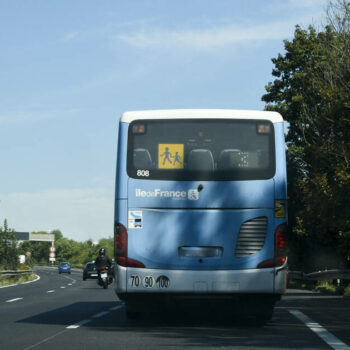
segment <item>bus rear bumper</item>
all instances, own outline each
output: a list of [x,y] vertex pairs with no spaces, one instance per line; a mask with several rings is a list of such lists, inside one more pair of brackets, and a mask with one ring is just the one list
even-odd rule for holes
[[169,270],[155,269],[129,268],[118,266],[116,270],[116,292],[118,296],[143,293],[142,294],[154,293],[159,294],[184,294],[188,295],[213,294],[221,295],[230,294],[270,294],[280,295],[284,293],[286,289],[286,269],[281,269],[277,270],[274,268],[256,269],[234,270],[207,270],[203,271],[193,270]]

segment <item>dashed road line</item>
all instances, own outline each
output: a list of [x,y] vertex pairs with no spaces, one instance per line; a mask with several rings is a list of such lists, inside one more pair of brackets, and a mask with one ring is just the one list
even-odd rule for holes
[[6,302],[10,303],[24,299],[22,297],[20,298],[16,298],[8,300]]
[[64,286],[59,287],[62,289],[63,289],[67,288]]
[[299,310],[291,310],[290,308],[289,312],[298,319],[302,322],[311,330],[330,346],[335,350],[350,350],[350,347],[348,346],[319,324],[319,323],[315,322]]
[[74,329],[79,328],[79,327],[88,323],[92,321],[91,319],[85,319],[87,320],[83,320],[77,323],[66,327],[68,329]]
[[72,278],[67,276],[61,275],[61,277],[68,279],[73,283],[77,282],[76,281],[76,280]]
[[[91,317],[91,319],[86,319],[76,323],[68,326],[63,330],[47,338],[43,339],[43,340],[24,349],[25,350],[33,349],[33,348],[38,346],[66,332],[70,329],[76,329],[92,321]],[[105,311],[94,315],[95,316],[90,316],[96,318],[97,318],[109,313],[109,311]],[[110,311],[119,309],[125,306],[124,305],[123,303],[122,305],[118,305],[109,309]]]
[[60,335],[64,333],[68,331],[65,329],[61,331],[47,338],[46,338],[39,342],[30,346],[25,348],[24,350],[28,350],[38,346],[50,340],[51,340],[59,335]]
[[52,293],[56,291],[54,290],[51,290],[47,291],[47,293]]
[[107,314],[109,314],[109,311],[105,311],[101,312],[90,317],[95,318],[99,318]]
[[81,321],[77,323],[66,327],[68,329],[76,329],[83,325],[84,325],[92,321],[92,319],[100,318],[101,317],[106,315],[110,313],[110,311],[113,311],[120,309],[124,307],[124,304],[122,304],[108,309],[109,311],[103,311],[91,316],[90,315],[90,319],[86,319]]
[[124,307],[124,304],[120,305],[118,305],[109,309],[110,311],[114,311]]

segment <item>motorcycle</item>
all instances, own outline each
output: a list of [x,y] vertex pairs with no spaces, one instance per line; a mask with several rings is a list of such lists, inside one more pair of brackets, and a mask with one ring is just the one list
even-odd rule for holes
[[98,283],[101,287],[102,285],[104,289],[107,289],[109,284],[111,284],[113,280],[113,278],[109,272],[109,268],[107,267],[101,267],[98,272]]

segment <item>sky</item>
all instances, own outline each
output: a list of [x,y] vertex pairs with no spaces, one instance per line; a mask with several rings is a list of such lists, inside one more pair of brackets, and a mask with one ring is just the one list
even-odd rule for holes
[[297,23],[306,29],[309,24],[317,25],[323,23],[327,0],[112,0],[97,1],[0,0],[0,227],[7,218],[9,227],[19,231],[49,231],[59,228],[65,237],[81,241],[112,237],[113,228],[116,150],[119,117],[124,111],[153,109],[190,108],[222,108],[262,110],[265,104],[260,100],[269,81],[273,81],[271,59],[284,52],[283,39],[291,40]]

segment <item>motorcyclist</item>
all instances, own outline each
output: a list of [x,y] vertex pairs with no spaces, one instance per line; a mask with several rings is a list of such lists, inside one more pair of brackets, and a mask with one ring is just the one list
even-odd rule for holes
[[98,271],[98,276],[100,281],[100,276],[101,268],[106,267],[108,268],[109,275],[110,275],[110,271],[111,269],[112,263],[111,259],[107,256],[106,257],[106,252],[105,248],[100,248],[98,257],[95,260],[95,264]]

